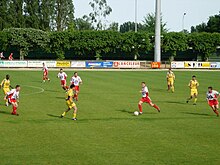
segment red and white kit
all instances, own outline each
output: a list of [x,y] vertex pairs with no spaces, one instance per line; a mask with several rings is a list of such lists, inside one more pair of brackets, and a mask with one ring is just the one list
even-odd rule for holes
[[60,73],[58,73],[58,79],[59,77],[61,81],[61,85],[66,85],[66,82],[67,74],[64,72]]
[[142,87],[142,97],[140,101],[144,102],[145,103],[150,103],[151,101],[150,97],[149,96],[149,91],[147,87],[145,86],[146,87]]
[[218,92],[214,90],[211,91],[213,92],[207,92],[207,97],[208,103],[210,106],[214,106],[219,104],[218,100],[217,99],[219,95],[219,92]]
[[17,101],[19,98],[19,91],[16,91],[16,89],[13,89],[7,93],[9,103],[17,102]]
[[48,76],[48,68],[49,67],[45,66],[43,68],[43,74],[44,76]]
[[78,75],[77,77],[73,76],[71,79],[70,83],[75,85],[75,90],[78,91],[79,91],[79,85],[82,81],[82,80]]

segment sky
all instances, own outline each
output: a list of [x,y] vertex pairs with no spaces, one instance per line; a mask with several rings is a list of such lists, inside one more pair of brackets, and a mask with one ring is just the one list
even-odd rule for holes
[[[162,7],[163,21],[167,23],[167,28],[171,31],[181,31],[183,26],[183,16],[185,12],[186,14],[184,17],[184,28],[190,31],[191,26],[197,25],[203,22],[207,22],[210,15],[214,15],[219,13],[220,9],[220,0],[161,0],[162,4],[161,9]],[[135,0],[107,0],[108,4],[110,5],[113,10],[111,14],[107,19],[109,23],[113,22],[117,22],[121,24],[128,21],[135,21]],[[155,11],[155,0],[138,0],[138,22],[142,22],[144,16]],[[73,0],[75,8],[75,18],[81,17],[86,14],[87,16],[91,12],[91,8],[89,5],[90,0]]]

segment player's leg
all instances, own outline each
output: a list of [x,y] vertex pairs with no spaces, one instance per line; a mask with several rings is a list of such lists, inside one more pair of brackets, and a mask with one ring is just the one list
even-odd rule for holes
[[153,102],[151,101],[150,100],[149,105],[155,108],[155,110],[156,108],[158,112],[160,112],[160,108],[155,104],[151,103]]
[[43,73],[43,82],[45,82],[46,78],[45,73]]
[[194,97],[194,101],[193,105],[196,105],[197,101],[197,98],[198,96],[195,92]]
[[75,86],[76,91],[74,95],[74,98],[77,102],[78,100],[79,88],[79,86]]
[[190,103],[189,102],[192,98],[193,100],[194,92],[191,88],[191,94],[189,98],[187,99],[186,103]]
[[171,91],[174,92],[175,90],[174,86],[174,82],[172,80],[171,85]]
[[12,113],[10,114],[14,115],[18,115],[17,112],[18,105],[17,102],[13,102],[11,103],[12,105]]
[[142,106],[143,103],[142,99],[141,99],[138,104],[139,112],[141,115],[143,113]]
[[73,116],[72,120],[77,120],[76,115],[77,117],[77,107],[74,103],[73,110],[74,108]]
[[171,81],[167,80],[167,91],[171,90],[170,89],[170,82]]
[[[7,92],[11,91],[8,89],[3,89],[4,96],[6,96]],[[8,98],[4,97],[5,105],[8,106]]]
[[71,107],[68,107],[68,109],[62,113],[60,117],[63,118],[66,114],[67,113],[71,110]]
[[219,108],[219,104],[216,104],[214,107],[214,111],[213,109],[214,113],[218,116],[216,117],[219,117],[219,113],[218,108]]

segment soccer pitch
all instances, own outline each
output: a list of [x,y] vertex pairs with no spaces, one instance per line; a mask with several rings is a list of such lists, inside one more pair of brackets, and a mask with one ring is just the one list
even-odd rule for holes
[[[79,102],[76,103],[78,107],[78,121],[72,121],[72,111],[68,113],[64,119],[58,118],[66,108],[65,99],[65,92],[61,89],[59,80],[56,71],[50,71],[49,75],[51,82],[41,83],[42,71],[0,71],[0,76],[2,80],[6,74],[10,74],[12,86],[20,84],[22,88],[20,94],[20,106],[18,109],[19,116],[14,116],[10,115],[11,107],[4,107],[3,94],[1,90],[0,111],[0,164],[4,165],[37,164],[42,165],[54,164],[101,165],[107,164],[132,165],[165,165],[182,165],[187,164],[198,165],[220,165],[220,143],[219,139],[220,135],[220,120],[211,110],[206,101],[206,92],[208,86],[213,86],[215,90],[220,90],[220,72],[196,71],[176,71],[175,93],[166,92],[166,71],[140,71],[124,72],[80,71],[78,72],[83,80],[79,97]],[[161,108],[161,114],[147,104],[143,104],[143,110],[144,114],[140,116],[134,116],[133,112],[138,109],[137,105],[141,95],[139,92],[141,88],[140,82],[146,81],[150,94],[151,99]],[[186,104],[186,98],[189,97],[190,92],[187,86],[192,75],[196,75],[200,84],[198,102],[195,107],[192,103]],[[74,71],[65,71],[68,75],[68,81]]]

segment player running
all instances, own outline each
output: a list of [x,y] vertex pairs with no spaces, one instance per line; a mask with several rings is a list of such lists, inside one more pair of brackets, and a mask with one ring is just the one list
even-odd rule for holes
[[50,81],[50,79],[48,77],[48,68],[45,64],[44,62],[43,64],[43,82],[47,81],[46,80]]
[[21,91],[20,85],[16,85],[15,89],[13,89],[10,91],[6,93],[5,99],[8,99],[9,104],[12,104],[12,112],[11,114],[13,115],[17,115],[18,117],[19,113],[18,115],[17,111],[19,100],[19,95],[20,89]]
[[170,68],[168,72],[167,73],[167,77],[166,75],[168,88],[167,91],[169,91],[171,89],[172,92],[174,92],[174,87],[175,75]]
[[69,89],[68,88],[66,85],[67,74],[64,72],[62,68],[61,67],[60,71],[57,76],[60,80],[61,82],[61,87],[65,90]]
[[153,104],[149,96],[149,92],[145,82],[142,82],[141,84],[142,88],[143,89],[139,92],[142,93],[142,97],[139,102],[138,106],[139,110],[139,114],[142,114],[143,113],[142,108],[142,104],[144,103],[148,103],[148,104],[156,109],[157,109],[158,112],[160,112],[160,108],[155,104]]
[[[2,80],[1,84],[0,85],[0,89],[1,87],[3,89],[4,97],[7,93],[8,92],[11,90],[9,89],[13,87],[10,85],[10,75],[6,75],[6,78]],[[8,106],[8,99],[5,99],[5,105]]]
[[73,83],[70,87],[71,88],[67,91],[66,100],[66,104],[68,108],[61,116],[62,119],[66,114],[68,112],[73,108],[74,110],[73,116],[72,120],[77,120],[76,116],[77,114],[77,107],[75,103],[73,102],[73,98],[74,94],[76,91],[75,92],[75,87]]
[[70,83],[75,85],[75,88],[77,92],[75,93],[74,98],[77,102],[78,100],[78,96],[79,92],[80,88],[79,90],[79,85],[82,84],[82,79],[79,77],[77,72],[75,72],[73,77],[71,79]]
[[196,75],[192,76],[192,81],[191,79],[188,85],[191,91],[190,97],[187,99],[186,103],[189,103],[190,100],[194,98],[194,102],[193,105],[196,105],[198,93],[199,82],[196,80],[196,76],[194,76]]
[[219,110],[218,112],[219,104],[218,99],[220,95],[219,92],[218,92],[211,87],[208,87],[207,98],[208,103],[210,107],[211,107],[213,111],[217,116],[218,118],[219,116]]

